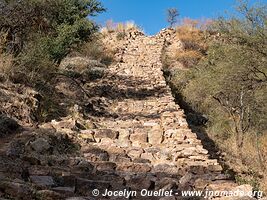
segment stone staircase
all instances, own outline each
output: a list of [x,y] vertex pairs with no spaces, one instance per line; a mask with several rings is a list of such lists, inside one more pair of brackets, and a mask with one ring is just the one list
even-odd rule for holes
[[[208,151],[204,149],[196,134],[191,131],[187,124],[183,110],[175,103],[170,89],[166,84],[162,70],[161,53],[165,40],[162,33],[152,37],[148,37],[138,32],[135,34],[131,34],[116,56],[119,62],[110,67],[103,78],[94,82],[90,82],[85,85],[86,91],[92,95],[93,104],[89,104],[84,107],[95,127],[91,128],[80,127],[78,121],[68,118],[41,125],[38,129],[28,129],[16,137],[15,142],[6,141],[10,147],[2,148],[0,167],[0,199],[43,199],[48,200],[65,199],[69,200],[104,199],[157,199],[164,200],[187,199],[202,199],[198,197],[185,198],[180,195],[182,190],[231,190],[238,186],[222,173],[222,168],[216,159],[210,159]],[[94,196],[95,189],[99,190],[101,194],[107,189],[111,191],[121,190],[132,191],[138,191],[138,195],[130,197],[112,197]],[[60,152],[59,146],[69,140],[75,141],[81,145],[80,153],[72,153]],[[172,190],[174,195],[169,197],[159,196],[141,197],[139,192],[143,189],[154,191],[163,190],[168,191]],[[54,141],[58,149],[51,147]]]

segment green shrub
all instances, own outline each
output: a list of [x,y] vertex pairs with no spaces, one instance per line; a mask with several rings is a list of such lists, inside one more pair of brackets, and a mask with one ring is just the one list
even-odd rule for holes
[[186,85],[182,91],[187,101],[191,103],[195,109],[208,114],[216,115],[213,110],[220,108],[220,113],[225,113],[229,118],[231,122],[233,134],[235,134],[238,147],[242,148],[243,145],[244,135],[252,129],[260,131],[266,130],[266,126],[267,122],[266,117],[266,101],[262,100],[267,98],[266,94],[267,74],[267,62],[266,58],[267,48],[266,44],[267,38],[266,25],[262,22],[267,19],[266,7],[253,7],[249,8],[242,4],[239,8],[241,13],[245,13],[244,18],[233,18],[229,20],[221,18],[213,24],[213,29],[221,34],[221,40],[213,41],[207,53],[208,55],[199,65],[187,73],[191,73],[191,79],[186,81]]
[[[212,32],[218,36],[210,38],[210,42],[207,54],[198,64],[188,70],[182,71],[178,71],[173,77],[171,81],[174,91],[178,93],[195,111],[202,113],[208,116],[209,120],[207,130],[209,135],[223,151],[226,151],[233,168],[237,168],[240,172],[240,166],[245,172],[249,167],[261,174],[266,174],[266,162],[267,158],[266,143],[267,117],[267,61],[266,57],[267,53],[267,9],[266,5],[261,5],[249,7],[242,2],[238,8],[239,13],[238,17],[226,18],[220,18],[214,22],[211,28]],[[253,183],[253,186],[258,187],[259,184]],[[263,179],[266,184],[266,175]]]
[[105,10],[97,0],[82,0],[78,1],[74,0],[24,0],[22,1],[10,0],[8,1],[1,2],[0,13],[0,31],[7,33],[6,39],[3,44],[3,51],[7,53],[12,53],[15,57],[17,62],[16,67],[19,73],[24,72],[27,74],[40,74],[47,69],[52,71],[55,66],[54,63],[58,64],[72,49],[76,48],[84,42],[89,40],[93,33],[97,30],[98,26],[90,20],[89,21],[88,16],[93,16]]

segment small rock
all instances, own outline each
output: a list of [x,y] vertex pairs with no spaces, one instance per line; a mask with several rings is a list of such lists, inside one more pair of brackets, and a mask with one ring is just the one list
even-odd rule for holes
[[37,196],[42,200],[44,199],[45,200],[56,200],[54,199],[60,200],[64,200],[64,198],[58,193],[54,191],[48,190],[40,190],[36,192]]
[[107,138],[102,138],[100,142],[100,144],[107,147],[111,147],[116,146],[116,145],[113,139]]
[[105,69],[106,68],[100,67],[91,67],[93,68],[89,68],[82,71],[82,73],[81,73],[84,79],[89,81],[91,80],[95,80],[100,78],[104,75]]
[[161,144],[163,140],[163,132],[160,126],[158,124],[157,126],[153,126],[151,130],[148,133],[148,141],[149,143],[154,145]]
[[144,126],[152,127],[160,125],[159,124],[155,122],[146,122],[145,121]]
[[131,157],[133,159],[140,158],[141,154],[144,152],[143,149],[139,148],[131,148],[127,153],[129,157]]
[[155,159],[152,153],[145,153],[141,154],[141,156],[142,159],[151,160],[155,160]]
[[77,178],[76,187],[77,193],[83,195],[88,196],[86,195],[91,196],[92,194],[92,190],[96,189],[100,189],[98,190],[102,191],[110,187],[110,182],[108,181],[94,180],[90,180],[83,178]]
[[130,134],[128,130],[124,129],[120,129],[119,131],[119,135],[117,143],[118,146],[123,147],[129,147],[131,144],[130,139],[129,141]]
[[147,164],[131,163],[118,163],[117,166],[116,170],[119,171],[128,172],[145,173],[150,172],[151,170],[151,166]]
[[210,181],[200,178],[199,178],[196,180],[195,181],[194,185],[197,190],[204,190],[206,187],[210,182]]
[[223,169],[221,165],[217,164],[218,165],[209,165],[208,168],[210,171],[217,172],[221,172]]
[[83,139],[87,141],[88,142],[95,142],[95,140],[93,136],[93,131],[91,130],[82,130],[79,132],[81,132],[78,136]]
[[183,150],[182,151],[181,153],[183,156],[184,157],[194,156],[197,155],[197,152],[195,147],[189,147]]
[[16,197],[16,199],[25,199],[26,196],[28,198],[26,199],[31,199],[33,192],[31,188],[30,190],[30,187],[24,183],[13,182],[5,181],[0,181],[0,191],[4,191],[4,193],[11,197]]
[[54,186],[55,184],[55,183],[52,177],[50,176],[30,176],[30,178],[31,182],[32,182],[37,185],[40,186]]
[[185,174],[179,181],[179,183],[182,188],[187,188],[190,184],[191,181],[193,177],[193,174],[189,172]]
[[89,160],[94,162],[95,161],[108,161],[109,159],[109,154],[104,150],[100,148],[94,147],[90,147],[92,148],[85,148],[87,149],[83,150],[84,154],[84,157]]
[[130,135],[130,139],[132,142],[147,143],[148,139],[148,134],[146,133],[135,133],[137,134],[132,134]]
[[99,171],[113,171],[115,170],[117,165],[115,164],[117,163],[111,162],[100,162],[96,164],[96,169]]
[[92,135],[84,134],[79,134],[78,136],[82,139],[87,141],[88,142],[95,142],[95,140]]
[[133,162],[136,163],[151,163],[151,161],[147,159],[140,158],[137,158],[133,159]]
[[56,188],[52,188],[53,191],[66,195],[73,195],[75,191],[75,187],[54,187]]
[[157,190],[161,189],[168,190],[173,190],[178,188],[178,183],[177,179],[170,178],[166,177],[167,178],[160,179],[160,180],[156,182],[155,189]]
[[81,160],[77,165],[78,166],[73,166],[75,167],[71,170],[75,170],[73,171],[77,170],[78,172],[81,171],[92,172],[94,170],[94,166],[89,162],[85,160]]
[[39,153],[43,153],[47,151],[51,148],[51,146],[47,140],[43,138],[39,138],[37,139],[30,144],[30,145],[33,149],[34,150]]
[[136,190],[140,189],[140,188],[144,189],[148,189],[155,183],[148,178],[143,176],[137,176],[135,177],[129,178],[131,179],[127,181],[127,186],[131,187],[131,189]]
[[155,166],[153,170],[153,172],[162,173],[170,174],[174,174],[175,175],[179,173],[179,168],[178,170],[177,166],[166,164],[159,164]]
[[116,131],[114,131],[110,129],[99,129],[95,131],[95,133],[94,137],[97,138],[102,139],[100,138],[105,138],[116,139],[118,136],[118,132]]
[[54,120],[51,121],[52,126],[57,130],[68,129],[73,130],[77,130],[76,123],[77,122],[73,119],[72,118],[68,119],[62,119],[62,120],[58,122]]
[[25,151],[23,142],[19,141],[12,141],[9,145],[6,151],[6,155],[9,156],[14,157],[18,157],[22,154],[25,152],[23,151]]
[[109,161],[114,162],[131,162],[131,158],[126,155],[118,154],[110,154],[110,158]]

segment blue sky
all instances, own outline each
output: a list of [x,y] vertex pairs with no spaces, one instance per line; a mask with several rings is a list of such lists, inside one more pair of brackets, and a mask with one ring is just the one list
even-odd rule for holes
[[[107,12],[101,14],[94,20],[103,25],[104,25],[107,20],[111,19],[115,22],[120,22],[133,21],[144,29],[147,34],[154,34],[156,33],[168,25],[166,21],[166,10],[169,8],[174,7],[178,9],[180,13],[181,18],[185,17],[189,17],[194,19],[207,18],[213,18],[225,14],[224,10],[233,10],[236,0],[100,0],[104,6],[107,10]],[[267,0],[262,0],[260,1],[266,3]],[[256,0],[250,0],[253,4]]]

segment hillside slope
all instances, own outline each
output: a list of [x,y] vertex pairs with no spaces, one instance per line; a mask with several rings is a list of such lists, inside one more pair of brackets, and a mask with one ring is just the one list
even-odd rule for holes
[[[102,78],[94,80],[83,80],[83,85],[77,89],[74,83],[58,83],[58,87],[63,95],[76,97],[73,103],[73,111],[71,115],[32,127],[25,127],[17,134],[13,134],[8,139],[1,139],[0,155],[0,198],[5,199],[66,199],[70,200],[103,199],[126,199],[122,197],[95,197],[91,194],[98,189],[102,193],[107,189],[111,191],[120,190],[137,191],[137,196],[133,195],[131,199],[186,199],[181,196],[181,192],[187,190],[197,190],[231,191],[239,190],[250,191],[251,187],[247,185],[239,186],[222,173],[222,168],[216,159],[211,159],[208,152],[194,133],[189,129],[183,110],[175,103],[170,89],[167,85],[162,72],[161,53],[168,35],[168,31],[163,31],[154,37],[148,37],[137,31],[133,31],[125,36],[123,45],[119,47],[117,55],[118,62],[106,69]],[[141,197],[139,192],[143,189],[158,191],[162,189],[178,194],[171,197]],[[233,199],[233,197],[218,197],[215,199]],[[63,104],[65,100],[70,104],[71,99],[61,99]],[[192,197],[187,199],[203,199],[203,197]],[[216,198],[211,195],[209,198]]]

